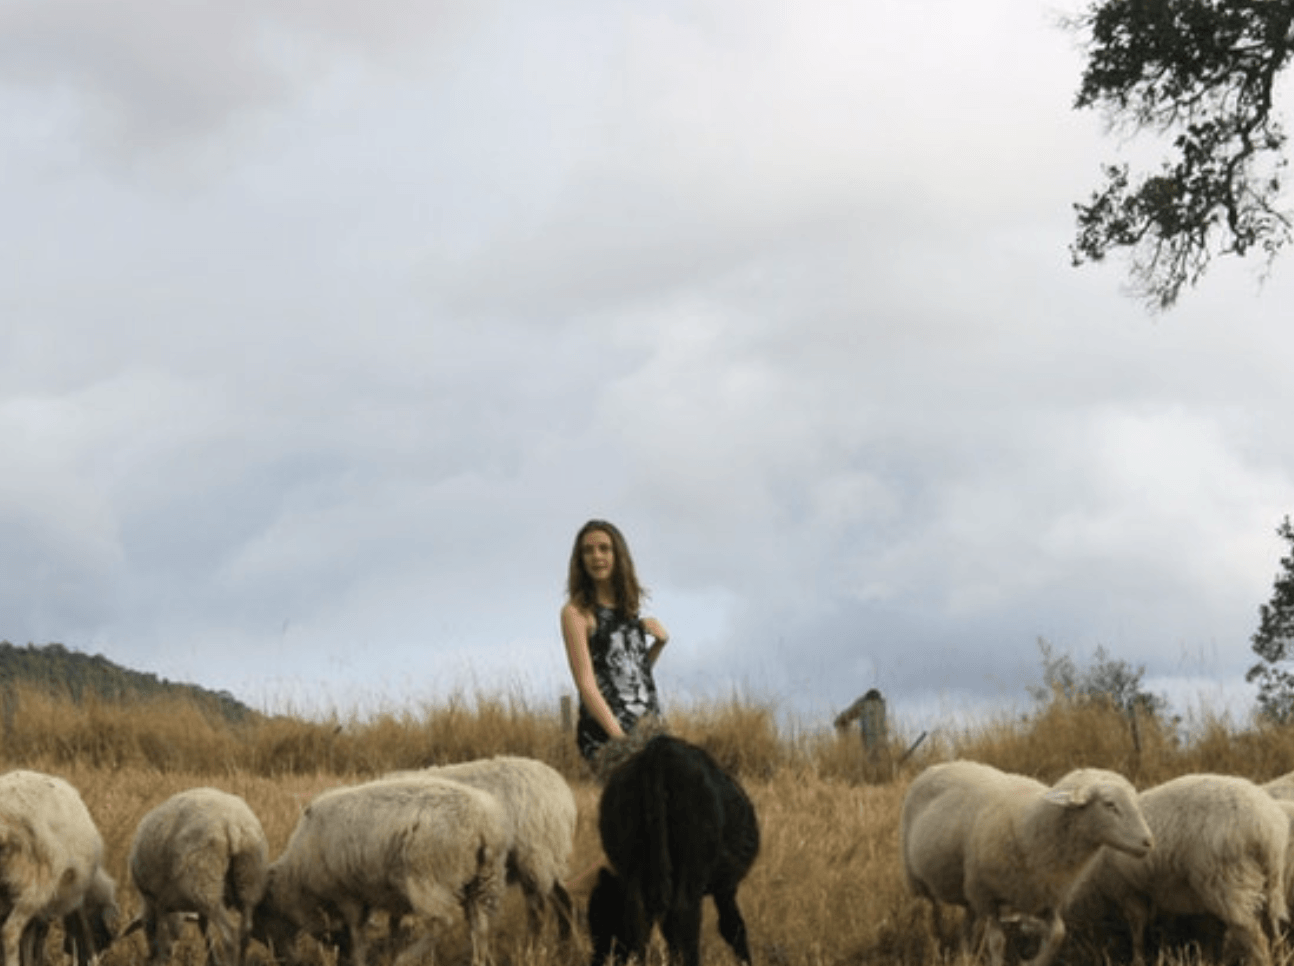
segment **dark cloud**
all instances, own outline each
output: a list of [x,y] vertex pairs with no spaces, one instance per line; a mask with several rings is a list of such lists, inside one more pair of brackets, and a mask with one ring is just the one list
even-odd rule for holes
[[[660,673],[670,694],[724,696],[743,687],[819,717],[875,685],[919,721],[957,706],[1012,705],[1039,676],[1038,637],[1084,657],[1100,644],[1187,696],[1194,681],[1241,678],[1256,608],[1267,597],[1280,550],[1273,531],[1294,495],[1294,459],[1282,421],[1294,404],[1285,371],[1294,331],[1277,316],[1294,278],[1280,264],[1263,290],[1244,269],[1225,265],[1169,317],[1151,321],[1119,293],[1115,267],[1076,273],[1067,262],[1070,207],[1107,146],[1068,111],[1075,67],[1064,37],[1011,6],[921,8],[705,4],[647,11],[576,5],[555,22],[518,6],[277,4],[272,14],[240,4],[115,9],[58,1],[6,7],[0,21],[0,80],[20,122],[0,143],[12,214],[0,223],[0,257],[21,269],[0,296],[0,559],[4,638],[84,647],[136,667],[282,702],[412,701],[461,686],[563,688],[567,675],[556,622],[571,539],[584,519],[605,516],[623,525],[673,639]],[[161,171],[176,150],[220,155],[181,185]],[[116,149],[130,153],[133,177],[121,179]]]

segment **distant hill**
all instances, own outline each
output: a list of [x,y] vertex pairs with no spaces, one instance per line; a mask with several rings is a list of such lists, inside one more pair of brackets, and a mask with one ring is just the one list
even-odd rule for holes
[[8,692],[17,684],[25,684],[59,696],[67,695],[78,703],[90,694],[101,701],[114,703],[153,698],[188,699],[200,707],[210,709],[230,721],[242,721],[259,715],[227,692],[215,692],[190,684],[172,682],[152,674],[126,669],[100,655],[92,656],[69,649],[58,643],[20,647],[0,640],[0,692]]

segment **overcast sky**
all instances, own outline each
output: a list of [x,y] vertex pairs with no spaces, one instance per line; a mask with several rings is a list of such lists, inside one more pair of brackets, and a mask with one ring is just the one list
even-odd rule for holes
[[1086,665],[1097,647],[1146,671],[1145,685],[1185,709],[1251,709],[1250,641],[1285,548],[1274,529],[1294,507],[1294,254],[1273,266],[1222,263],[1170,313],[1151,317],[1126,290],[1122,263],[1071,268],[1072,205],[1097,186],[1100,163],[1137,149],[1105,135],[1100,117],[1071,111],[1082,58],[1056,19],[1079,8],[1024,0],[420,2],[3,0],[0,4],[0,597],[0,640],[62,644],[161,676],[225,690],[263,709],[415,709],[459,690],[549,700],[570,685],[557,621],[573,534],[591,516],[619,523],[671,640],[657,673],[668,702],[754,696],[810,720],[826,719],[874,686],[914,725],[958,709],[1023,707],[1041,675],[1039,637]]

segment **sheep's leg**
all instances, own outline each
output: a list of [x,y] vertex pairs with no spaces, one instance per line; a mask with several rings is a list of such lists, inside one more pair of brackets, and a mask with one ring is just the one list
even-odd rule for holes
[[1039,922],[1046,927],[1039,950],[1032,960],[1021,966],[1047,966],[1058,950],[1064,939],[1066,931],[1063,919],[1053,910],[1046,919]]
[[937,946],[942,946],[944,941],[943,934],[942,912],[939,901],[932,895],[922,888],[918,887],[920,892],[928,901],[930,910],[931,928]]
[[470,888],[465,891],[461,904],[464,917],[468,925],[472,952],[471,957],[472,966],[485,966],[492,962],[489,939],[491,921],[497,909],[498,899],[496,892],[489,888],[492,880],[488,880],[481,884],[486,887],[482,890]]
[[1250,966],[1270,966],[1271,962],[1270,948],[1257,920],[1228,924],[1224,946],[1233,943],[1243,950],[1245,961]]
[[543,891],[536,882],[528,877],[524,877],[517,875],[516,880],[520,886],[525,900],[528,935],[532,937],[538,936],[543,927],[544,913],[546,905],[546,899]]
[[345,933],[350,939],[350,953],[349,960],[352,966],[366,966],[369,948],[369,940],[365,929],[367,910],[362,904],[350,902],[338,903],[338,910],[345,924]]
[[414,964],[426,964],[426,966],[435,966],[435,935],[431,933],[425,933],[415,942],[406,947],[397,954],[391,966],[414,966]]
[[1144,966],[1145,960],[1145,938],[1150,919],[1150,908],[1148,903],[1142,898],[1135,896],[1126,896],[1123,904],[1124,914],[1128,922],[1132,941],[1134,966]]
[[159,915],[154,915],[145,920],[145,932],[149,948],[151,966],[164,966],[169,963],[174,944],[180,933],[184,919],[182,913],[163,913]]
[[[963,958],[970,958],[975,955],[978,947],[977,933],[981,918],[973,909],[968,907],[965,911],[961,926],[959,944]],[[938,907],[937,902],[934,906],[937,912]]]
[[740,961],[749,964],[751,959],[748,943],[746,925],[736,901],[736,887],[725,887],[714,892],[714,900],[718,916],[719,931]]
[[572,900],[564,885],[559,881],[554,881],[549,897],[549,904],[557,910],[559,938],[562,942],[569,941],[573,933],[574,911]]
[[24,933],[32,917],[30,911],[14,906],[0,931],[0,940],[3,946],[5,964],[21,964],[26,961],[21,957],[27,952],[29,962],[31,955],[24,942]]
[[233,920],[231,911],[222,905],[212,909],[210,913],[205,919],[203,932],[207,939],[208,951],[208,963],[212,966],[241,966],[241,948],[239,927]]
[[1001,924],[996,915],[988,915],[983,917],[985,926],[985,931],[990,959],[992,966],[1003,966],[1005,960],[1006,936]]
[[46,943],[49,929],[48,923],[41,919],[32,918],[23,930],[20,942],[21,947],[20,958],[21,966],[37,966],[44,963]]
[[64,950],[73,960],[76,966],[89,966],[98,962],[98,949],[84,908],[80,908],[63,917],[64,938],[63,943]]

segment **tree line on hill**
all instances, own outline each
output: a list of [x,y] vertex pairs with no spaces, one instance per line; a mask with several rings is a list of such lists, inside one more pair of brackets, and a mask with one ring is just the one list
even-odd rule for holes
[[112,703],[157,699],[183,699],[233,722],[240,722],[256,716],[256,712],[227,692],[209,690],[193,684],[173,682],[150,673],[132,670],[121,666],[101,655],[90,655],[70,649],[59,643],[17,646],[7,641],[0,641],[0,695],[9,700],[18,685],[35,688],[55,696],[66,696],[78,704],[88,699]]

